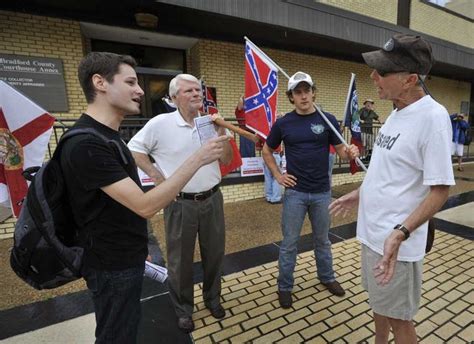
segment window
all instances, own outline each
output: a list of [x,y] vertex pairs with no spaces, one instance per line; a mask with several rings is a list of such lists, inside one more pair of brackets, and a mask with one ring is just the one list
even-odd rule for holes
[[433,6],[441,9],[454,15],[470,20],[471,22],[474,21],[474,1],[470,0],[420,0],[420,1]]

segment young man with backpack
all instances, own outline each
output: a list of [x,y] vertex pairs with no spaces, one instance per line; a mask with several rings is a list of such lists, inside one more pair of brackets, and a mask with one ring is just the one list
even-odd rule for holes
[[102,52],[89,53],[81,62],[78,71],[79,80],[88,104],[86,111],[70,130],[91,128],[106,137],[109,142],[94,135],[82,134],[69,138],[62,146],[60,161],[75,224],[79,229],[80,246],[84,248],[82,274],[92,295],[96,317],[96,343],[135,343],[140,316],[140,299],[145,261],[147,257],[147,227],[146,220],[170,203],[200,167],[218,159],[223,151],[223,142],[228,139],[223,136],[210,141],[204,145],[179,168],[176,172],[160,185],[145,193],[141,189],[135,163],[126,145],[119,136],[119,126],[126,115],[139,114],[143,91],[139,86],[135,69],[136,63],[132,57]]

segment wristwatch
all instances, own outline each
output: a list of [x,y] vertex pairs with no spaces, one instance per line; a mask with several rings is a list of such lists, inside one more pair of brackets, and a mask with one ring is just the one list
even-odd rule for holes
[[407,240],[410,236],[410,232],[408,230],[405,226],[401,224],[397,224],[394,228],[394,230],[399,230],[403,232],[405,236],[404,240],[403,241]]

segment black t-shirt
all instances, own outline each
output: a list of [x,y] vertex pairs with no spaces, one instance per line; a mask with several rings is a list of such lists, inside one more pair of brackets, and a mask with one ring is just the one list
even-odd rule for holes
[[119,143],[128,161],[126,166],[120,157],[120,153],[113,143],[106,143],[102,139],[88,134],[80,135],[70,138],[64,145],[61,154],[61,165],[65,179],[69,200],[72,207],[74,219],[80,229],[85,251],[83,264],[99,269],[123,269],[143,264],[148,253],[147,248],[147,229],[146,220],[111,198],[100,189],[130,176],[140,186],[136,165],[127,146],[121,139],[118,132],[98,122],[84,113],[72,128],[93,128],[108,138]]
[[[341,143],[339,139],[320,115],[316,112],[306,115],[298,115],[296,111],[292,111],[276,121],[272,127],[266,141],[267,145],[272,149],[276,149],[283,141],[285,149],[285,153],[287,165],[287,173],[293,175],[297,178],[296,185],[291,188],[301,192],[317,193],[329,191],[330,187],[328,170],[329,162],[329,145],[331,144],[335,146]],[[324,113],[336,130],[339,130],[339,124],[334,116],[326,112]]]

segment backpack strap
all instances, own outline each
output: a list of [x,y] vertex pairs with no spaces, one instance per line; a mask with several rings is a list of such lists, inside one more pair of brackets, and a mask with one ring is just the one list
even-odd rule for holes
[[80,135],[84,135],[89,134],[102,139],[105,143],[110,144],[112,143],[117,149],[124,164],[128,166],[128,160],[124,153],[120,144],[116,141],[108,138],[96,130],[92,128],[81,128],[79,129],[72,129],[68,130],[65,134],[63,134],[54,153],[53,152],[53,157],[59,156],[61,148],[65,141],[72,137]]

